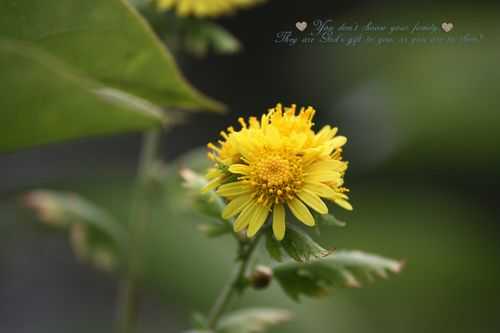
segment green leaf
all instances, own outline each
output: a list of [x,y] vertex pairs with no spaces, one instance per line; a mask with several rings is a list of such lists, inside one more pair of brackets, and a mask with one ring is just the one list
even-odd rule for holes
[[327,295],[333,288],[354,287],[360,287],[364,281],[373,281],[375,277],[388,278],[388,272],[399,273],[403,266],[402,262],[358,251],[338,251],[329,257],[304,264],[289,262],[277,265],[272,269],[275,277],[287,295],[298,302],[300,294],[312,297],[317,297]]
[[310,237],[304,232],[300,229],[290,226],[288,226],[285,237],[281,242],[283,248],[288,255],[295,260],[299,262],[307,262],[313,259],[322,258],[329,255],[332,252],[325,249],[318,244]]
[[72,0],[2,0],[0,4],[0,38],[28,42],[46,51],[90,78],[107,86],[150,101],[163,107],[191,109],[221,109],[220,105],[202,95],[190,86],[180,73],[172,57],[154,34],[146,22],[126,0],[88,0],[84,1]]
[[96,266],[108,270],[115,268],[117,262],[124,253],[127,239],[127,233],[123,226],[115,221],[113,217],[93,203],[73,193],[44,190],[37,190],[25,194],[22,199],[25,206],[34,210],[40,220],[48,225],[64,229],[69,232],[71,244],[76,255],[83,260],[89,261]]
[[1,96],[0,101],[0,132],[2,136],[0,143],[0,151],[8,151],[29,146],[85,136],[107,134],[131,130],[140,130],[160,126],[164,121],[164,116],[158,108],[145,101],[127,94],[99,84],[83,77],[44,52],[18,43],[0,42],[0,69],[2,76],[0,83]]
[[287,321],[291,318],[291,313],[285,310],[277,309],[256,308],[258,309],[246,309],[231,313],[223,317],[220,322],[217,332],[220,333],[255,333],[264,332],[269,328]]
[[339,220],[333,215],[331,214],[319,214],[315,215],[319,218],[316,219],[322,224],[326,226],[331,226],[344,227],[348,224],[346,222]]
[[283,258],[281,250],[281,243],[273,237],[272,229],[268,229],[268,230],[266,234],[266,249],[269,255],[274,259],[279,262],[280,262],[284,259]]

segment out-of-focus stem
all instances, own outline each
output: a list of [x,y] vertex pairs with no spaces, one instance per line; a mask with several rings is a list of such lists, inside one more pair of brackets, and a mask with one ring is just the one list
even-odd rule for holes
[[118,293],[117,304],[118,311],[115,329],[117,333],[132,333],[136,331],[138,315],[138,305],[139,301],[138,286],[138,280],[140,272],[140,256],[144,242],[144,235],[146,226],[151,218],[147,195],[149,177],[151,168],[156,159],[160,135],[160,130],[155,130],[144,133],[140,157],[137,179],[137,187],[131,210],[131,220],[129,226],[129,240],[127,256],[128,262],[128,266],[123,280],[119,287]]

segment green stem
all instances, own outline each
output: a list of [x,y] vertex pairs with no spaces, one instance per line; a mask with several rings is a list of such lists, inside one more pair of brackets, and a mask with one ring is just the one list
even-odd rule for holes
[[147,194],[148,182],[151,168],[156,159],[160,135],[160,130],[155,130],[144,133],[140,157],[137,179],[137,188],[132,205],[131,220],[129,227],[128,267],[125,278],[120,285],[118,292],[118,316],[116,322],[116,333],[132,333],[136,331],[138,312],[138,279],[140,272],[140,255],[142,251],[146,226],[151,218],[146,195]]
[[240,253],[233,274],[228,282],[219,294],[209,313],[207,324],[208,329],[212,330],[216,329],[220,318],[228,306],[234,296],[238,291],[241,292],[246,288],[245,276],[251,261],[252,256],[259,242],[259,237],[258,237],[250,243],[244,243],[240,241],[239,244]]

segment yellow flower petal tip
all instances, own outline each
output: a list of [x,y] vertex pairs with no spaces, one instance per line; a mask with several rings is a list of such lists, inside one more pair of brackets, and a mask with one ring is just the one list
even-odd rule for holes
[[233,226],[236,233],[245,230],[247,237],[254,237],[266,222],[270,214],[274,237],[281,241],[286,235],[286,209],[299,221],[308,226],[314,226],[316,222],[310,209],[320,214],[328,214],[328,207],[325,201],[330,201],[347,210],[353,210],[346,194],[348,190],[343,185],[348,163],[342,160],[342,150],[347,141],[346,137],[337,135],[338,128],[327,125],[317,132],[313,128],[313,118],[316,111],[311,107],[284,106],[280,103],[259,118],[251,117],[247,120],[239,119],[239,131],[233,127],[221,132],[221,138],[218,145],[208,144],[210,158],[216,164],[209,171],[211,181],[206,188],[213,190],[228,201],[222,215],[224,219],[236,218]]

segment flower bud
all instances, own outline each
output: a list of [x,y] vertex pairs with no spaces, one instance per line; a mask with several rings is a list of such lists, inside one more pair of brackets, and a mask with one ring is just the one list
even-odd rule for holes
[[251,275],[250,278],[250,283],[254,289],[263,289],[267,287],[268,287],[272,280],[273,273],[271,268],[266,266],[259,265]]

